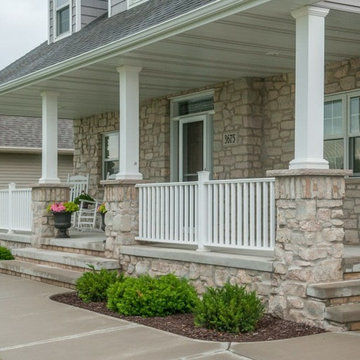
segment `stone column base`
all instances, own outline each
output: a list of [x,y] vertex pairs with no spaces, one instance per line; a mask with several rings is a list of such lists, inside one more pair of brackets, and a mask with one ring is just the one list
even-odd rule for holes
[[56,236],[56,230],[54,227],[54,219],[52,214],[47,212],[47,206],[53,202],[58,202],[69,201],[70,191],[68,185],[62,184],[37,184],[32,186],[32,210],[33,214],[32,237],[32,246],[39,247],[42,238],[51,238]]
[[344,233],[343,204],[345,192],[345,181],[344,176],[350,175],[352,171],[334,170],[288,170],[268,171],[266,175],[275,177],[275,193],[277,213],[277,228],[276,237],[274,271],[272,283],[272,291],[269,302],[269,311],[282,318],[294,321],[307,323],[313,325],[324,327],[324,318],[325,304],[306,296],[306,289],[309,284],[341,280],[343,276],[342,265]]
[[144,182],[140,180],[107,180],[100,183],[105,187],[104,196],[104,200],[106,208],[108,211],[105,216],[105,221],[106,227],[105,231],[106,237],[106,256],[111,257],[120,258],[119,246],[124,245],[131,245],[136,243],[135,238],[138,234],[139,220],[139,209],[138,190],[135,186],[136,184]]

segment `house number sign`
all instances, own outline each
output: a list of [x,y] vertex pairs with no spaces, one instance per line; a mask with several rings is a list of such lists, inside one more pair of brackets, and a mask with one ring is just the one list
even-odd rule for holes
[[236,145],[237,143],[238,138],[237,133],[233,132],[231,133],[224,133],[223,136],[223,146],[229,146]]

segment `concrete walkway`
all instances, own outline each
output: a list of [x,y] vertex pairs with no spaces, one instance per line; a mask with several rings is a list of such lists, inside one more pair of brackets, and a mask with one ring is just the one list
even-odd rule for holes
[[288,340],[263,343],[230,344],[196,341],[140,325],[105,316],[51,301],[48,296],[65,291],[64,289],[42,283],[0,274],[0,360],[61,360],[65,359],[90,360],[121,360],[125,359],[140,360],[201,359],[216,360],[220,359],[287,360],[304,360],[308,359],[325,360],[336,360],[348,358],[358,359],[360,352],[360,335],[355,333],[339,334],[325,334]]

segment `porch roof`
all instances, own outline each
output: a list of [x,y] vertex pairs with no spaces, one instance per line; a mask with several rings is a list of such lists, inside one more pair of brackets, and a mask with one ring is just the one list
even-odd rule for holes
[[[108,47],[102,47],[0,85],[0,114],[41,117],[41,101],[40,92],[44,90],[59,92],[59,117],[72,119],[106,112],[119,111],[119,80],[116,68],[121,65],[132,65],[142,67],[140,75],[140,100],[179,94],[184,91],[210,86],[219,82],[244,77],[266,77],[293,71],[295,66],[295,21],[290,14],[292,10],[303,5],[316,4],[315,0],[290,0],[285,2],[281,0],[232,0],[210,1],[190,0],[194,7],[192,11],[182,8],[186,13],[176,18],[179,22],[175,27],[174,20],[153,26],[136,34],[108,44]],[[358,35],[360,31],[359,14],[335,10],[332,10],[326,19],[326,62],[332,62],[360,56]],[[120,14],[112,19],[103,18],[83,31],[55,44],[61,53],[62,44],[72,43],[76,37],[90,36],[111,36],[97,33],[109,22],[115,27],[120,18]],[[170,4],[181,3],[177,0],[169,0]],[[158,0],[154,0],[146,4],[159,4]],[[106,48],[106,54],[97,52]],[[168,28],[161,28],[165,23]],[[134,17],[139,15],[134,12]]]
[[108,18],[107,13],[97,19],[81,30],[59,41],[49,44],[45,42],[22,57],[1,71],[0,72],[0,86],[9,82],[67,60],[81,55],[132,35],[143,31],[175,18],[207,4],[217,1],[218,0],[169,0],[165,1],[157,0],[152,0]]

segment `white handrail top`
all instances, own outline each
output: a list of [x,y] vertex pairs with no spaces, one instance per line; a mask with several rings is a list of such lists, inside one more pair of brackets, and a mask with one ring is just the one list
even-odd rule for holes
[[240,183],[262,183],[266,182],[267,183],[274,182],[275,180],[275,178],[249,178],[247,179],[231,179],[217,180],[213,180],[205,181],[204,184],[208,185],[213,184]]
[[180,186],[184,186],[197,185],[198,183],[198,181],[193,181],[191,182],[176,182],[158,183],[152,183],[142,184],[138,184],[134,187],[140,188],[153,187],[163,187]]

